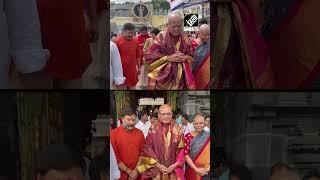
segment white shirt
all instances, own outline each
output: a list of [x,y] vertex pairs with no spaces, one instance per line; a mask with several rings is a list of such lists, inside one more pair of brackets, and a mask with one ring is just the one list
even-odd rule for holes
[[114,84],[119,85],[123,84],[125,80],[125,78],[123,75],[123,71],[121,59],[118,48],[114,42],[110,41],[110,60],[111,58],[110,64],[111,62],[110,69],[110,89],[112,89],[112,85],[114,81]]
[[120,171],[118,167],[117,161],[115,155],[114,150],[110,142],[110,180],[120,179]]
[[151,125],[150,121],[148,121],[145,123],[143,123],[143,122],[139,120],[139,122],[134,126],[139,129],[143,132],[145,139],[148,133],[148,131],[151,126]]
[[194,127],[193,124],[188,122],[188,124],[186,125],[182,125],[183,130],[184,134],[184,136],[189,133],[193,131],[194,131]]
[[118,118],[117,123],[117,127],[121,126],[121,122]]
[[205,125],[204,131],[210,132],[210,129],[206,126]]
[[49,56],[49,51],[42,48],[42,44],[39,19],[35,0],[0,0],[0,89],[9,88],[9,78],[8,74],[10,63],[10,59],[12,58],[17,70],[21,73],[30,73],[35,72],[41,70],[45,66]]

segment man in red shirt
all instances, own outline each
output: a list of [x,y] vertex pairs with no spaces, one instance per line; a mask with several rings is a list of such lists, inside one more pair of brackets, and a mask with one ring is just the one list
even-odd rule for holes
[[129,179],[134,179],[138,178],[139,174],[137,168],[139,161],[140,153],[145,143],[145,139],[143,134],[141,130],[135,128],[135,124],[136,116],[134,111],[130,108],[123,109],[123,124],[119,127],[113,130],[110,135],[110,139],[112,146],[114,150],[117,161],[121,174],[120,180],[125,180]]
[[134,25],[130,23],[125,23],[127,24],[124,24],[121,36],[119,36],[114,40],[119,50],[119,51],[121,58],[123,70],[124,77],[126,77],[126,79],[124,85],[125,85],[127,89],[131,89],[135,87],[138,82],[138,75],[140,72],[140,52],[139,43],[136,37],[134,37],[134,33],[135,27]]

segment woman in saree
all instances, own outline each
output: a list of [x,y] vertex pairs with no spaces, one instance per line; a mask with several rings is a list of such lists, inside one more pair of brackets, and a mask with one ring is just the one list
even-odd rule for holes
[[206,126],[204,117],[200,114],[196,114],[193,120],[193,124],[195,129],[196,130],[189,133],[185,136],[185,146],[184,150],[185,160],[187,164],[185,174],[186,180],[209,180],[210,178],[209,171],[210,173],[210,133],[205,131],[204,130],[205,125]]
[[210,78],[210,43],[209,39],[210,35],[210,29],[209,25],[205,24],[204,24],[200,26],[199,30],[198,39],[194,40],[197,45],[195,48],[194,55],[194,61],[192,65],[192,72],[195,78],[196,90],[201,90],[208,89]]

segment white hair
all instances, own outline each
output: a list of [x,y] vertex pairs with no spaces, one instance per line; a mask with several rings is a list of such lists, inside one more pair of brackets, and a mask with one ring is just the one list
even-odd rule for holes
[[177,15],[181,17],[183,20],[183,14],[180,12],[170,12],[167,16],[166,21],[165,19],[167,25],[169,21],[169,17],[173,15]]

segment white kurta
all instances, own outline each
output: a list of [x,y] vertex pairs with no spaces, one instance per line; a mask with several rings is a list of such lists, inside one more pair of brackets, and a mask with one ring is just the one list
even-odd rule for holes
[[120,171],[118,167],[117,161],[115,155],[114,150],[110,142],[110,180],[120,179]]
[[134,126],[139,129],[143,132],[145,139],[148,134],[148,131],[151,126],[151,125],[150,121],[148,121],[145,123],[144,123],[140,121]]
[[193,124],[188,122],[189,123],[185,126],[186,125],[182,125],[182,129],[183,129],[184,136],[189,133],[193,131],[194,131],[194,127]]
[[210,129],[206,126],[204,129],[204,131],[210,132]]
[[125,79],[125,78],[123,75],[123,71],[120,54],[119,55],[119,51],[115,43],[111,41],[110,42],[110,89],[112,89],[112,84],[120,85],[124,83]]
[[35,0],[0,0],[0,89],[9,88],[9,78],[8,74],[10,62],[11,57],[18,71],[22,73],[29,73],[38,71],[42,69],[46,64],[48,58],[49,52],[43,49],[41,39],[40,26],[36,4]]

